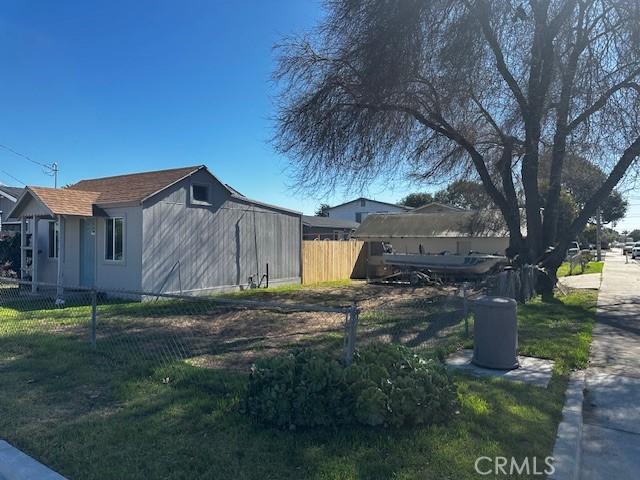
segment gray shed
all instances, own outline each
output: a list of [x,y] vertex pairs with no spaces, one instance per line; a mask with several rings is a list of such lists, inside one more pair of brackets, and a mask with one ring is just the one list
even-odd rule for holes
[[250,199],[220,181],[203,165],[80,181],[63,190],[28,186],[10,215],[21,220],[23,232],[23,278],[66,285],[94,286],[106,289],[142,290],[146,292],[194,293],[236,290],[265,281],[268,269],[269,285],[301,283],[301,213]]

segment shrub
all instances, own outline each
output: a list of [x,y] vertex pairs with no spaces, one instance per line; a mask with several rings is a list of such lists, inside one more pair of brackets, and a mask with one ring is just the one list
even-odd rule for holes
[[441,422],[447,420],[455,409],[456,389],[446,370],[436,361],[424,359],[402,346],[387,344],[375,344],[365,347],[355,354],[353,365],[346,367],[329,355],[305,350],[261,361],[252,368],[246,402],[247,412],[260,422],[284,428],[309,427],[358,423],[371,426],[398,426]]
[[0,276],[7,276],[12,277],[17,276],[20,269],[20,234],[14,233],[0,232]]

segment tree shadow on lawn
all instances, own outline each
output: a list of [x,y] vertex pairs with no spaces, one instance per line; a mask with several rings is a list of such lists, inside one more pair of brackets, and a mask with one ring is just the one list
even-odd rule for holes
[[[562,404],[562,385],[557,380],[548,390],[491,379],[478,380],[462,376],[456,377],[460,393],[460,412],[448,424],[392,430],[357,427],[328,428],[306,431],[283,431],[257,425],[242,412],[242,400],[246,386],[246,375],[216,370],[204,370],[178,364],[141,375],[138,369],[115,368],[90,351],[64,342],[57,345],[34,342],[26,355],[8,360],[0,356],[4,387],[0,391],[0,435],[70,478],[96,479],[197,478],[295,479],[358,478],[477,478],[472,465],[479,455],[525,456],[536,455],[542,458],[550,453]],[[167,376],[178,380],[163,383]]]

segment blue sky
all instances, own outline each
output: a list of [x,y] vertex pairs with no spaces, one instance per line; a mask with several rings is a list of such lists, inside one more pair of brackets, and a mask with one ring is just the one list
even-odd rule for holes
[[[274,66],[273,45],[285,35],[306,31],[322,17],[321,4],[316,1],[221,1],[110,0],[106,1],[49,1],[3,0],[0,15],[0,58],[3,66],[0,78],[0,143],[43,163],[59,162],[61,185],[87,178],[205,163],[216,175],[249,197],[312,213],[321,200],[337,204],[353,195],[341,193],[322,199],[293,194],[286,173],[287,160],[276,153],[269,142],[272,133],[273,99],[276,89],[270,79]],[[52,179],[42,173],[42,169],[0,149],[0,183],[16,184],[9,174],[28,184],[52,185]],[[367,193],[382,200],[396,201],[407,192],[376,186]]]
[[[289,34],[300,33],[314,26],[323,15],[319,0],[235,1],[217,0],[54,1],[4,0],[0,12],[0,60],[3,66],[0,78],[0,142],[43,163],[59,162],[61,185],[87,178],[205,163],[213,172],[247,196],[312,214],[321,201],[333,204],[352,198],[356,192],[340,192],[325,198],[294,194],[285,171],[287,160],[276,153],[269,142],[272,133],[273,99],[275,88],[270,79],[274,66],[273,45]],[[53,185],[39,167],[0,149],[0,183],[17,184],[9,175],[33,185]],[[397,201],[409,191],[398,181],[394,189],[380,183],[363,194],[385,201]],[[640,227],[640,195],[636,194],[627,220],[620,223],[619,229]]]

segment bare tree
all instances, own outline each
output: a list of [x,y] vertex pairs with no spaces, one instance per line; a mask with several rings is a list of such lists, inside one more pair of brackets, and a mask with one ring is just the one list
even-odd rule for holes
[[[317,30],[302,38],[294,38],[279,46],[279,68],[276,75],[281,85],[276,146],[291,157],[298,181],[306,187],[360,185],[389,172],[401,172],[436,181],[469,177],[479,178],[494,204],[499,208],[510,231],[511,250],[527,261],[539,263],[549,274],[540,285],[545,293],[551,293],[566,248],[623,177],[640,152],[640,3],[636,0],[531,0],[517,3],[509,0],[329,0],[326,4],[327,15]],[[557,228],[564,158],[567,151],[575,152],[606,171],[606,178],[600,183],[571,224]],[[547,178],[541,179],[540,154],[549,147],[553,153]],[[521,234],[517,192],[524,192],[527,236]]]

